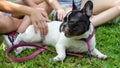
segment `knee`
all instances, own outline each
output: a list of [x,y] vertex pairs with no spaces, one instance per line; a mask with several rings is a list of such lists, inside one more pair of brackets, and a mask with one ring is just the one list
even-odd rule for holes
[[4,27],[3,28],[1,21],[0,23],[0,33],[3,31]]
[[114,6],[120,6],[120,0],[116,0],[114,3]]
[[15,21],[11,21],[11,20],[7,18],[2,18],[1,16],[0,21],[0,30],[1,32],[0,33],[7,33],[13,31],[17,29],[17,25],[13,22]]
[[0,17],[0,29],[3,28],[4,28],[5,22],[4,18],[3,20],[2,17]]
[[114,7],[115,8],[119,11],[120,11],[120,0],[117,0],[113,2],[114,3],[110,5],[110,7]]
[[115,7],[119,9],[120,9],[120,0],[117,0],[113,3],[113,7]]
[[5,31],[7,31],[5,24],[5,22],[4,21],[0,19],[0,34],[5,33]]
[[120,5],[115,5],[117,6],[114,6],[117,10],[118,11],[120,12]]
[[120,11],[120,6],[117,6],[118,11]]

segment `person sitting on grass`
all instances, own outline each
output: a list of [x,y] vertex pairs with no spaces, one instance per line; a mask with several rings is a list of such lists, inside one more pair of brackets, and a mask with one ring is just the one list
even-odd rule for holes
[[[119,13],[120,9],[120,0],[109,0],[109,3],[108,0],[91,0],[93,3],[93,8],[94,6],[93,11],[93,17],[92,15],[91,20],[95,27],[106,23],[114,19],[119,16],[120,12]],[[68,12],[72,10],[72,4],[73,0],[16,0],[18,3],[27,5],[33,7],[37,6],[37,7],[41,6],[41,3],[44,4],[46,1],[48,5],[44,5],[45,6],[49,8],[50,9],[45,10],[50,12],[54,10],[56,11],[52,13],[55,14],[57,16],[58,20],[62,21],[64,17]],[[82,9],[82,8],[86,2],[87,1],[89,0],[74,0],[75,4],[79,7],[76,8],[81,9]]]
[[[49,21],[49,20],[46,14],[47,14],[45,10],[42,8],[32,8],[27,6],[14,3],[4,0],[0,0],[0,12],[1,10],[0,15],[0,34],[3,35],[3,33],[6,41],[6,39],[12,42],[17,35],[19,33],[13,31],[16,31],[18,29],[21,24],[23,19],[15,18],[17,17],[12,17],[11,14],[14,14],[27,15],[34,26],[35,30],[39,29],[42,30],[41,32],[44,36],[47,32],[47,27],[46,22]],[[9,16],[6,16],[6,13],[10,13]],[[10,35],[11,34],[11,33],[10,32],[14,33],[14,37],[13,35]],[[10,33],[9,35],[6,33]]]
[[[120,14],[120,0],[108,0],[110,1],[106,0],[91,0],[93,3],[93,15],[90,20],[91,20],[91,21],[95,27],[106,23],[111,20],[119,16]],[[72,4],[73,0],[16,0],[16,4],[17,3],[33,7],[34,8],[39,7],[43,8],[45,7],[48,9],[44,9],[47,11],[47,14],[50,14],[51,11],[55,16],[53,17],[58,17],[56,18],[60,21],[63,21],[64,16],[70,11],[72,10]],[[74,0],[75,4],[76,5],[78,9],[82,9],[82,8],[86,2],[87,1],[89,0]],[[26,18],[25,20],[27,20]],[[43,36],[45,36],[44,34]],[[56,11],[53,11],[54,10]]]

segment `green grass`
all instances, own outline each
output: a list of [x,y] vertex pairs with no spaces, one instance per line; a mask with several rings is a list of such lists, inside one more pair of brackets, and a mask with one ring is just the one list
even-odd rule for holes
[[[71,56],[67,56],[64,62],[65,63],[59,62],[55,62],[51,63],[47,61],[49,61],[49,58],[54,57],[56,54],[48,52],[49,51],[46,51],[34,58],[35,59],[30,60],[20,63],[16,63],[10,62],[6,59],[5,55],[5,51],[2,48],[2,46],[0,46],[0,68],[8,68],[6,67],[13,68],[81,68],[79,67],[84,68],[120,68],[120,57],[119,59],[120,55],[120,29],[119,31],[120,27],[120,23],[116,23],[118,24],[108,24],[100,26],[96,28],[95,27],[96,41],[97,42],[96,49],[97,47],[100,51],[108,56],[109,57],[105,60],[98,59],[94,57],[92,57],[91,64],[88,58],[82,58]],[[28,55],[34,52],[36,49],[33,50],[27,49],[18,56],[17,57],[21,57]],[[16,57],[14,54],[15,53],[11,53],[10,56],[15,57]],[[1,44],[3,40],[1,37],[0,44],[3,45]],[[51,50],[56,50],[52,47],[49,47],[53,49]]]
[[[100,26],[96,28],[95,27],[96,41],[97,43],[96,48],[100,50],[100,51],[108,56],[109,57],[105,60],[98,59],[94,57],[92,57],[91,64],[88,58],[82,58],[71,56],[67,56],[64,62],[65,63],[59,62],[55,62],[51,63],[47,61],[49,61],[49,58],[54,57],[56,54],[48,52],[49,51],[46,51],[34,58],[34,59],[19,63],[10,62],[6,59],[5,55],[5,51],[2,49],[3,47],[2,45],[3,39],[0,35],[0,68],[120,68],[120,49],[119,51],[120,47],[120,23],[116,23],[118,24],[108,24]],[[14,53],[11,53],[10,56],[15,57],[22,57],[30,54],[34,52],[36,49],[33,50],[27,49],[28,50],[24,50],[19,56],[15,56]],[[56,50],[52,47],[49,47],[53,50]]]

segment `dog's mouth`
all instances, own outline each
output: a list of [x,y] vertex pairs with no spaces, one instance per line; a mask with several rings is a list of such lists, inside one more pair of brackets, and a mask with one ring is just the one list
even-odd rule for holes
[[72,36],[67,33],[64,33],[65,36],[69,38],[72,37]]
[[69,38],[73,36],[68,35],[70,34],[65,33],[65,36]]
[[65,36],[69,38],[72,37],[72,36],[69,31],[69,28],[67,27],[66,26],[63,30]]

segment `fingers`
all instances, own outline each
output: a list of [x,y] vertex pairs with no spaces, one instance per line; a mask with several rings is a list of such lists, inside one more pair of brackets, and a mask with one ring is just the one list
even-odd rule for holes
[[41,13],[45,18],[48,18],[48,15],[46,11],[44,10],[46,9],[40,8],[36,8],[41,10],[40,14]]
[[43,37],[47,34],[48,30],[48,27],[46,22],[45,21],[41,21],[43,22],[33,23],[35,32],[36,34],[39,29],[40,32],[41,37]]
[[48,22],[50,22],[49,17],[48,19],[48,14],[46,12],[42,12],[42,15],[47,19],[44,19]]
[[45,21],[41,23],[38,23],[39,29],[42,37],[43,37],[47,34],[48,30],[48,27],[46,22]]
[[38,27],[37,23],[34,22],[33,24],[35,33],[37,33]]
[[41,36],[45,36],[47,34],[48,30],[47,23],[45,22],[49,21],[48,17],[46,12],[41,12],[44,10],[40,9],[35,9],[38,11],[33,11],[33,12],[30,17],[31,19],[31,21],[34,26],[35,33],[37,33],[38,29],[40,30]]
[[48,18],[48,14],[47,13],[43,11],[42,14],[45,18]]
[[58,10],[57,11],[57,16],[58,20],[62,21],[64,17],[66,14],[65,10],[64,9],[60,9]]
[[62,21],[64,17],[63,14],[57,14],[57,16],[58,20]]
[[48,13],[47,15],[46,11],[45,11],[41,13],[44,18],[43,19],[41,22],[42,23],[38,23],[39,27],[42,37],[43,37],[47,34],[48,30],[47,23],[45,23],[50,21],[48,18]]

